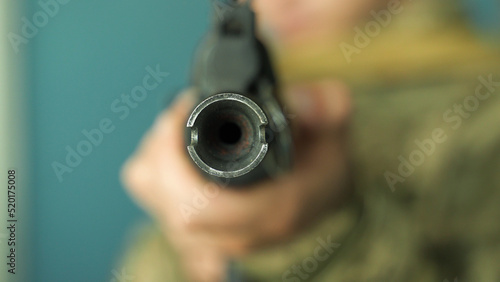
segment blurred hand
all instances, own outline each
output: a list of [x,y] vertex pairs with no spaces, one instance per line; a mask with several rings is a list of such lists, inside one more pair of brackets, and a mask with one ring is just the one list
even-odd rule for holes
[[[123,181],[139,204],[159,221],[168,237],[181,255],[187,272],[192,274],[192,279],[198,281],[220,281],[225,272],[225,264],[228,257],[242,256],[258,248],[288,239],[324,212],[335,207],[344,192],[346,171],[345,140],[346,123],[349,113],[349,96],[346,89],[337,82],[323,81],[290,88],[285,96],[288,112],[294,115],[293,124],[295,135],[295,166],[292,172],[277,179],[266,181],[244,189],[233,189],[229,187],[220,187],[206,180],[194,166],[188,156],[183,136],[187,118],[195,103],[194,93],[183,93],[173,106],[159,117],[133,157],[126,164],[123,171]],[[209,199],[206,203],[200,202],[200,198]]]

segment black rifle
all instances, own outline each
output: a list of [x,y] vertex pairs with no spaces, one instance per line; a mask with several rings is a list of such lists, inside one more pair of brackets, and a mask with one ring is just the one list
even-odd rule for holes
[[248,4],[224,3],[220,0],[214,0],[224,7],[223,12],[219,9],[213,18],[213,24],[198,53],[194,63],[193,83],[200,96],[200,102],[195,108],[187,121],[186,142],[188,152],[193,161],[208,177],[232,186],[246,185],[258,180],[275,176],[290,169],[292,140],[287,120],[277,94],[277,83],[267,51],[255,34],[255,16]]

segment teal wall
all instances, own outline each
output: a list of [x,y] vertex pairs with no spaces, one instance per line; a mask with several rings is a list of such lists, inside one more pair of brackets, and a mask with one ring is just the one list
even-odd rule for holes
[[[114,264],[123,248],[127,231],[145,216],[132,202],[121,187],[118,177],[121,165],[134,150],[144,132],[150,127],[156,115],[172,98],[175,93],[187,85],[192,56],[195,48],[207,27],[209,6],[209,0],[148,0],[134,1],[72,0],[57,11],[29,42],[19,47],[29,57],[31,114],[33,127],[32,140],[34,155],[32,159],[33,181],[34,263],[32,280],[50,282],[111,281]],[[61,184],[52,167],[53,162],[65,163],[67,145],[74,149],[85,137],[80,131],[98,128],[100,121],[106,118],[110,119],[115,129],[112,133],[106,134],[99,146],[94,146],[92,150],[71,173],[65,173]],[[141,85],[147,66],[155,68],[159,63],[161,70],[171,74],[155,89],[123,120],[119,118],[124,112],[114,113],[110,105],[124,93],[128,94],[136,86]],[[29,19],[42,9],[38,1],[30,1],[24,15]]]

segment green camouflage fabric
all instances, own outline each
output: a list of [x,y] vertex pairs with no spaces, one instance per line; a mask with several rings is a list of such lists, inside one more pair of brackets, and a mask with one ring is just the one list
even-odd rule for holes
[[[237,269],[245,274],[247,281],[340,281],[344,282],[371,281],[500,281],[500,70],[484,68],[481,72],[459,76],[445,76],[394,83],[380,83],[374,87],[353,87],[354,113],[351,129],[351,147],[354,194],[344,205],[321,220],[291,242],[261,251],[236,263]],[[145,228],[125,257],[124,268],[139,281],[184,281],[175,254],[160,232],[153,228]]]

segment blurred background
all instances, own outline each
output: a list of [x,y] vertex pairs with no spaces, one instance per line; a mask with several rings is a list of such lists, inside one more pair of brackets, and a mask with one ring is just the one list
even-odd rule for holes
[[[26,193],[18,205],[23,211],[17,213],[23,230],[17,230],[19,246],[17,278],[21,281],[108,281],[113,277],[112,272],[126,243],[128,230],[146,217],[126,195],[119,181],[120,168],[152,123],[157,113],[168,104],[172,95],[187,85],[192,55],[208,24],[210,2],[197,0],[181,1],[96,1],[59,1],[3,1],[0,8],[2,25],[2,86],[2,126],[2,167],[17,167],[20,193]],[[61,182],[52,165],[56,161],[66,166],[67,145],[76,150],[81,140],[88,140],[81,131],[97,129],[102,119],[110,119],[115,129],[112,133],[106,134],[100,144],[92,149],[71,172],[63,173]],[[130,106],[122,101],[122,94],[129,95],[134,87],[142,85],[149,68],[169,73],[143,100]],[[8,36],[11,32],[23,36],[24,19],[41,24],[37,31],[29,30],[34,35],[15,47]],[[129,107],[129,113],[124,119],[125,110],[117,112],[110,108],[117,98],[121,100],[115,107]],[[43,6],[40,2],[57,3],[58,9],[53,5]],[[40,12],[47,14],[52,13],[46,21]]]
[[[17,281],[111,281],[116,264],[126,245],[129,231],[136,225],[147,219],[126,194],[119,181],[120,168],[151,124],[157,113],[167,105],[177,91],[188,85],[188,77],[193,53],[208,25],[211,2],[201,0],[167,1],[152,0],[134,1],[61,0],[23,1],[0,0],[0,78],[1,166],[2,172],[15,167],[18,172],[18,272]],[[498,25],[499,2],[491,0],[463,1],[479,34],[493,33],[490,27]],[[146,75],[157,68],[168,74],[138,102],[127,102],[123,95],[129,95],[136,86],[141,86]],[[102,134],[102,140],[85,149],[82,144],[79,148],[89,154],[80,158],[69,157],[74,166],[68,166],[68,156],[84,141],[92,142],[82,131],[92,132],[101,127],[103,121],[112,123],[113,132]],[[2,264],[0,281],[16,281],[6,275],[6,265]],[[0,232],[3,256],[7,233]],[[2,208],[7,196],[1,193]],[[29,38],[15,36],[29,33]],[[40,28],[32,28],[35,21]],[[3,212],[0,219],[5,222],[5,216]]]

